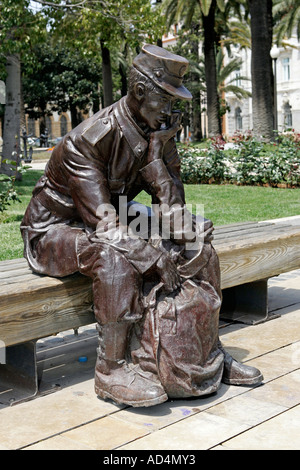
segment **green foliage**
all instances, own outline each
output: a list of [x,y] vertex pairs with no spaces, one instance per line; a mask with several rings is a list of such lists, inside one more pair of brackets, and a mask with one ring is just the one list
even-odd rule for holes
[[[64,99],[66,93],[75,109],[86,106],[81,99],[86,93],[88,82],[84,83],[82,69],[88,71],[93,64],[97,64],[99,73],[101,72],[102,56],[103,51],[109,51],[109,59],[105,58],[106,71],[111,67],[112,71],[112,84],[110,78],[110,72],[102,77],[98,74],[94,81],[94,85],[100,93],[104,103],[111,100],[111,87],[113,91],[113,102],[120,98],[119,90],[124,86],[121,93],[126,94],[125,78],[133,57],[141,46],[142,42],[157,42],[162,36],[165,31],[164,26],[165,18],[160,13],[160,5],[154,6],[150,0],[134,0],[129,3],[124,0],[110,0],[68,1],[67,3],[55,0],[50,2],[37,0],[41,4],[43,14],[48,18],[48,35],[52,43],[54,39],[54,47],[70,51],[73,71],[69,68],[62,76],[59,71],[52,85],[55,103],[59,97],[58,111],[67,109]],[[81,68],[79,75],[80,84],[75,83],[77,73],[76,62]],[[43,88],[36,82],[36,90],[43,95]],[[109,94],[107,97],[107,89],[109,89]],[[55,93],[60,92],[60,97]],[[68,90],[62,90],[68,86]],[[34,96],[34,89],[31,94]],[[44,105],[42,109],[46,109]]]
[[74,53],[72,49],[66,47],[62,42],[55,44],[50,40],[48,44],[44,44],[38,45],[32,49],[35,66],[31,71],[31,66],[27,67],[27,62],[24,63],[23,72],[23,86],[24,100],[26,104],[26,112],[31,117],[36,119],[54,111],[63,112],[67,111],[71,107],[77,107],[84,112],[88,112],[88,104],[99,101],[98,90],[98,85],[100,78],[100,65],[98,60],[86,58]]
[[0,213],[5,211],[12,202],[21,202],[17,189],[15,184],[16,182],[17,173],[24,173],[28,167],[17,167],[16,161],[8,160],[3,160],[2,163],[12,165],[12,167],[15,167],[15,174],[11,176],[0,174]]
[[275,32],[277,41],[279,44],[285,42],[286,38],[290,38],[296,29],[298,40],[300,39],[300,0],[273,0],[273,16],[275,24]]
[[283,185],[290,187],[300,186],[300,135],[288,134],[279,136],[278,140],[272,144],[265,144],[249,134],[248,135],[236,134],[234,147],[228,150],[224,150],[224,141],[218,140],[209,140],[207,149],[200,150],[195,146],[184,146],[180,147],[182,179],[187,184],[212,183],[231,183],[243,185],[269,185],[275,187]]
[[7,209],[7,208],[13,200],[14,201],[18,200],[18,196],[14,186],[14,179],[11,177],[0,174],[0,212],[2,212]]
[[[204,215],[212,220],[216,225],[247,221],[265,220],[287,216],[298,215],[300,210],[300,188],[290,189],[284,189],[268,187],[235,185],[229,184],[210,185],[200,184],[189,184],[185,186],[186,202],[195,206],[200,203],[204,205]],[[31,197],[32,191],[38,179],[44,172],[31,169],[24,174],[22,181],[16,181],[15,184],[21,203],[11,203],[7,210],[0,214],[0,260],[11,259],[22,257],[24,245],[20,232],[20,224],[27,206]],[[147,205],[151,205],[151,197],[143,191],[136,199],[140,202]]]
[[141,42],[146,38],[151,42],[157,41],[162,35],[164,31],[163,25],[165,20],[161,14],[159,6],[153,7],[150,0],[134,0],[130,2],[123,0],[106,0],[104,3],[97,0],[91,0],[81,7],[68,9],[64,11],[57,22],[58,9],[50,9],[52,15],[56,15],[56,20],[53,24],[53,31],[61,38],[73,45],[74,49],[83,52],[88,58],[99,53],[101,39],[110,50],[119,49],[123,42],[125,41],[134,49],[140,46]]
[[195,146],[184,146],[180,148],[181,166],[181,174],[184,184],[198,184],[221,183],[228,180],[229,174],[227,161],[224,157],[224,142],[220,139],[208,140],[208,148],[200,150]]
[[41,13],[33,14],[29,7],[30,3],[30,0],[1,0],[0,5],[0,24],[1,22],[0,32],[1,54],[27,54],[30,58],[30,51],[32,44],[40,40],[45,34],[46,19]]

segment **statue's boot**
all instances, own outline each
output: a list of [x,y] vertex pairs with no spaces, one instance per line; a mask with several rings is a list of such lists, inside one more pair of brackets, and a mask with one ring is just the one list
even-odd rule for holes
[[125,356],[128,342],[128,336],[130,329],[130,323],[122,322],[103,325],[98,325],[99,337],[99,345],[95,371],[95,390],[97,395],[101,398],[108,398],[119,404],[126,404],[134,407],[151,406],[165,402],[168,398],[158,378],[155,374],[143,371],[140,366],[127,363]]
[[224,355],[224,367],[222,379],[223,383],[231,385],[243,385],[248,386],[259,385],[263,380],[263,376],[261,372],[257,368],[243,364],[234,359],[224,348],[219,342],[219,349],[221,349]]

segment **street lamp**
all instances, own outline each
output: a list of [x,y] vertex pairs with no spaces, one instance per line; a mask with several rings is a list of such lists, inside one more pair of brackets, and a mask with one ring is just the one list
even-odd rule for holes
[[275,45],[274,44],[270,52],[271,57],[274,63],[274,130],[278,132],[278,119],[277,100],[277,60],[279,56],[280,52],[279,48]]

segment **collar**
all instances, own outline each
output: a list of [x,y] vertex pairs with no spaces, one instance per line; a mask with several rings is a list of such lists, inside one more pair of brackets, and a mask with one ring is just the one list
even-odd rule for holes
[[146,139],[146,135],[137,125],[134,121],[129,111],[125,101],[126,97],[122,97],[115,105],[113,111],[120,128],[128,143],[137,158],[141,159],[145,152],[148,147],[148,142]]

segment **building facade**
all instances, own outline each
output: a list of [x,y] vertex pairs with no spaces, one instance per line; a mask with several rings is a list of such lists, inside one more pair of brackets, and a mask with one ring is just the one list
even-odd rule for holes
[[[50,116],[46,116],[45,120],[45,124],[48,134],[49,139],[55,139],[63,136],[72,129],[71,122],[69,113],[65,113],[59,114],[55,112]],[[40,135],[40,124],[39,120],[31,119],[26,116],[26,126],[27,134],[32,136],[39,137]]]
[[[295,132],[300,133],[300,44],[295,34],[289,41],[289,46],[285,47],[280,47],[277,52],[278,58],[273,60],[274,77],[276,81],[277,109],[277,129],[279,133],[293,129]],[[232,136],[236,131],[245,132],[252,129],[252,98],[239,99],[231,93],[226,95],[226,100],[231,110],[226,115],[225,120],[226,136]],[[239,76],[243,76],[251,78],[251,50],[236,50],[236,56],[242,58],[242,65],[240,70],[235,72],[236,85],[241,86],[251,92],[251,80],[240,80]]]
[[[300,44],[295,33],[288,41],[289,46],[279,48],[279,54],[276,61],[273,60],[274,74],[276,78],[277,100],[277,129],[280,133],[291,129],[300,134]],[[224,115],[223,129],[225,136],[230,138],[237,132],[245,133],[253,128],[252,109],[252,98],[239,98],[232,93],[226,93],[225,100],[229,107],[229,111]],[[243,59],[239,70],[235,70],[228,80],[234,79],[234,84],[251,92],[251,50],[247,49],[239,49],[237,46],[232,53],[234,57]],[[175,44],[178,25],[174,25],[169,34],[165,35],[163,39],[163,47],[167,48]],[[205,133],[206,117],[202,115],[203,136]],[[229,59],[225,51],[225,62]],[[244,80],[240,77],[245,77],[249,80]]]

